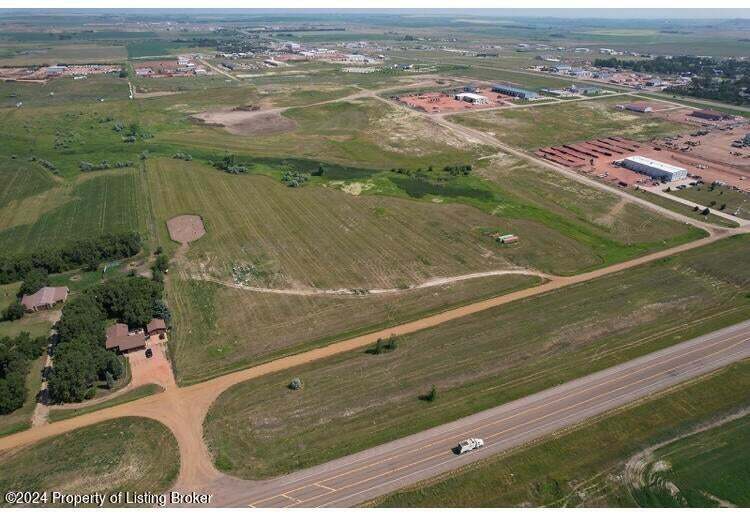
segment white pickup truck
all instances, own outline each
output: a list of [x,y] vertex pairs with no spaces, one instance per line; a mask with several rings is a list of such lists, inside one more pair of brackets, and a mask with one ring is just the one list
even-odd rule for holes
[[456,448],[456,452],[460,455],[473,450],[478,449],[484,446],[484,442],[483,439],[477,438],[470,438],[460,442]]

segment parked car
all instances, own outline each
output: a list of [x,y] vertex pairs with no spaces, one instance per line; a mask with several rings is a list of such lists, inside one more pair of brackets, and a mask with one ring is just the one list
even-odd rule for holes
[[146,349],[145,354],[146,358],[151,358],[153,355],[152,349],[151,348],[147,348],[149,349]]

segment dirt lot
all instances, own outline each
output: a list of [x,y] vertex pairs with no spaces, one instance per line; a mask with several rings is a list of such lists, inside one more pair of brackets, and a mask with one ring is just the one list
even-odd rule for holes
[[[707,159],[721,155],[721,149],[715,142],[726,143],[726,158],[730,160],[745,161],[744,157],[731,156],[728,151],[735,150],[727,145],[740,135],[745,136],[741,131],[734,130],[730,133],[718,131],[714,134],[698,137],[683,135],[675,139],[659,139],[649,143],[639,143],[621,138],[604,137],[600,139],[568,144],[558,147],[548,147],[537,150],[536,155],[622,186],[642,185],[646,186],[655,184],[648,176],[638,174],[627,169],[614,166],[612,162],[633,155],[643,156],[670,164],[686,168],[690,176],[701,179],[708,184],[717,181],[750,192],[750,166],[737,166],[725,161]],[[687,141],[703,140],[710,137],[702,148],[682,145]],[[750,156],[750,150],[746,147],[737,151]],[[628,150],[617,146],[617,140],[628,146]],[[708,152],[706,156],[702,156],[704,151]]]
[[206,124],[224,127],[231,134],[246,136],[266,135],[294,130],[297,125],[295,121],[280,115],[281,109],[274,109],[254,111],[229,109],[229,110],[214,111],[197,114],[194,116]]
[[194,215],[181,215],[168,220],[167,225],[171,239],[180,243],[188,243],[197,240],[206,234],[201,216]]
[[492,92],[490,88],[477,89],[476,93],[488,98],[489,103],[480,105],[462,101],[456,100],[453,95],[440,92],[430,92],[418,94],[401,96],[397,100],[414,109],[429,113],[444,113],[457,112],[481,108],[489,108],[502,106],[508,104],[509,97],[498,93]]

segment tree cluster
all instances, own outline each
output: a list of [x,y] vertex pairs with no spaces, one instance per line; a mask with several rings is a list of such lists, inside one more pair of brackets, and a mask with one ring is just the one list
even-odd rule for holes
[[123,366],[119,356],[105,348],[105,332],[107,321],[113,319],[128,324],[129,328],[142,328],[159,312],[163,312],[164,303],[162,299],[163,288],[161,284],[142,277],[132,276],[109,280],[102,284],[89,289],[66,304],[57,327],[60,342],[53,352],[54,363],[48,382],[50,397],[55,402],[76,402],[93,397],[96,383],[103,380],[109,386],[123,375]]
[[281,179],[284,184],[289,187],[299,187],[305,184],[309,179],[309,174],[301,172],[293,168],[287,168],[282,174]]
[[128,232],[119,234],[107,234],[94,238],[81,239],[60,247],[47,247],[28,253],[4,256],[0,257],[0,284],[5,284],[25,279],[31,272],[40,271],[48,273],[58,273],[69,270],[83,267],[92,271],[98,268],[99,264],[104,261],[125,258],[135,255],[141,248],[141,238],[136,232]]
[[79,164],[80,171],[85,172],[102,170],[122,168],[133,166],[133,161],[116,161],[110,164],[109,160],[103,160],[96,164],[85,161],[81,161]]
[[10,337],[0,338],[0,414],[7,414],[21,407],[27,398],[26,378],[31,366],[31,361],[39,357],[44,351],[46,341],[45,337],[31,338],[28,332],[23,332],[14,338]]
[[231,174],[241,174],[246,173],[248,169],[246,165],[238,163],[237,158],[232,154],[224,156],[221,161],[214,161],[210,162],[214,167],[224,171]]
[[443,171],[446,172],[452,176],[460,176],[458,175],[468,176],[472,170],[472,165],[448,165],[443,168]]

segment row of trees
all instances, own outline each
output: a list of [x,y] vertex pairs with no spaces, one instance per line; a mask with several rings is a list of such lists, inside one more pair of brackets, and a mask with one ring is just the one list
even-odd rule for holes
[[168,311],[162,299],[163,287],[161,283],[134,275],[110,280],[89,289],[67,303],[57,326],[59,342],[53,353],[54,364],[48,382],[50,398],[56,402],[76,402],[94,397],[97,382],[104,381],[110,386],[123,375],[123,366],[120,357],[105,348],[105,331],[107,322],[113,319],[126,323],[131,328],[142,328],[155,316],[169,320]]
[[119,234],[106,234],[95,238],[81,239],[60,247],[47,247],[29,253],[4,256],[0,257],[0,285],[26,279],[33,271],[41,271],[47,273],[58,273],[77,268],[84,268],[91,271],[96,270],[101,262],[129,257],[135,255],[141,248],[141,237],[133,231]]
[[14,338],[10,337],[0,338],[0,414],[7,414],[21,407],[27,397],[26,378],[30,369],[32,361],[40,356],[44,351],[46,341],[45,337],[31,338],[28,332],[23,332]]

